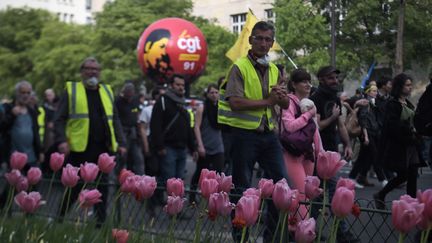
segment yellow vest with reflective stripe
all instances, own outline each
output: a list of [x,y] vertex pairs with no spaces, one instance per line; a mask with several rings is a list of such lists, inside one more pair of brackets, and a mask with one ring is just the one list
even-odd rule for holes
[[[69,115],[66,127],[66,135],[71,151],[76,152],[81,152],[85,151],[88,143],[90,124],[87,97],[84,85],[80,82],[67,82],[66,87],[68,95]],[[113,121],[113,104],[114,98],[112,90],[110,86],[105,84],[100,84],[98,89],[104,111],[107,118],[111,138],[112,152],[117,151],[117,143],[115,137]]]
[[[225,90],[224,86],[228,79],[227,79],[222,83],[219,91],[220,97],[218,104],[218,123],[225,124],[234,127],[245,129],[253,130],[258,128],[261,122],[262,117],[265,116],[268,118],[269,127],[272,131],[274,127],[271,108],[266,108],[243,111],[232,111],[227,100],[225,100]],[[248,57],[242,57],[234,63],[239,69],[242,75],[244,82],[244,97],[250,100],[259,100],[263,99],[262,88],[261,82],[255,69]],[[270,62],[269,67],[269,75],[268,92],[271,92],[271,87],[277,84],[279,73],[277,66]]]
[[187,109],[190,119],[190,126],[192,129],[195,125],[195,115],[192,109]]
[[38,107],[39,115],[38,113],[37,121],[39,128],[39,134],[41,142],[43,143],[44,136],[45,130],[45,111],[43,107]]

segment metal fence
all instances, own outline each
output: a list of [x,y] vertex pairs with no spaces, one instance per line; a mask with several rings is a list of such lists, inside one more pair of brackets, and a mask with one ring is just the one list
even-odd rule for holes
[[[152,210],[147,207],[141,202],[137,202],[134,197],[127,195],[120,196],[118,200],[114,200],[115,195],[118,190],[119,185],[115,183],[108,183],[108,198],[106,204],[107,214],[109,218],[115,209],[115,224],[120,227],[126,228],[138,231],[151,237],[161,237],[167,234],[171,219],[163,210],[163,205],[158,205]],[[360,206],[361,212],[359,216],[350,215],[344,220],[348,230],[362,242],[398,242],[398,233],[393,229],[391,221],[391,212],[387,211],[374,209],[373,201],[359,199],[355,202]],[[182,212],[177,218],[176,224],[174,230],[176,239],[182,242],[191,242],[195,234],[195,226],[199,218],[202,223],[201,234],[201,239],[205,242],[234,242],[231,233],[232,229],[231,218],[218,219],[212,222],[205,213],[199,212],[197,204],[185,202],[185,206]],[[60,205],[64,191],[64,187],[59,181],[55,181],[48,199],[48,189],[50,181],[45,178],[34,190],[39,191],[42,195],[43,200],[46,200],[46,204],[38,210],[38,214],[45,217],[54,218],[59,217]],[[265,225],[262,219],[257,228],[250,229],[249,242],[263,242],[263,233]],[[324,236],[329,235],[332,219],[329,206],[327,208],[324,219],[325,224],[323,231]],[[82,210],[70,210],[64,217],[65,220],[75,221],[78,217],[82,217]],[[405,242],[415,242],[415,231],[407,235]],[[4,177],[0,182],[1,190],[7,187]],[[314,203],[315,206],[321,208],[322,203]],[[186,189],[186,199],[191,191]],[[17,212],[18,208],[14,205],[13,212]],[[90,217],[94,217],[94,212],[89,212]],[[76,209],[76,203],[69,208]],[[390,208],[390,202],[388,202],[386,207]],[[318,218],[317,223],[317,228],[320,220]],[[158,190],[164,190],[164,188],[158,188]],[[197,195],[197,201],[201,197]]]

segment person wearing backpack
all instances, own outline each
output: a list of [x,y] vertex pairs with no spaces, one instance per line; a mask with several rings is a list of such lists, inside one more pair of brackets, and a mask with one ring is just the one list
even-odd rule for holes
[[377,209],[385,209],[385,198],[388,193],[396,188],[403,183],[407,181],[406,190],[407,194],[414,198],[416,197],[417,185],[417,169],[422,164],[418,149],[419,140],[414,128],[413,119],[415,112],[414,105],[408,99],[412,89],[412,77],[402,73],[394,77],[392,85],[391,97],[386,104],[381,146],[380,150],[382,155],[382,162],[384,166],[392,171],[396,172],[397,176],[390,180],[385,187],[373,195],[375,205]]
[[[303,131],[304,136],[309,136],[309,142],[308,146],[305,146],[306,149],[300,149],[299,146],[294,146],[284,145],[284,142],[281,136],[281,143],[284,147],[283,154],[287,173],[291,183],[290,186],[295,189],[299,190],[299,201],[305,201],[305,180],[307,176],[313,176],[315,158],[317,157],[320,150],[322,150],[321,139],[314,119],[316,116],[316,108],[314,105],[308,110],[302,113],[300,109],[300,101],[305,98],[308,98],[311,90],[311,75],[303,69],[297,69],[292,72],[288,86],[290,103],[288,108],[281,111],[281,126],[280,131],[282,135],[284,131],[292,134],[301,130],[308,129],[312,125],[311,132]],[[308,210],[305,205],[301,205],[297,213],[298,219],[302,219],[307,218]]]

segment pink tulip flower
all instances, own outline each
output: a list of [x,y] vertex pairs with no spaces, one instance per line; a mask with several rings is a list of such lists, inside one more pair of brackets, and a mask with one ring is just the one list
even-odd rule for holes
[[91,182],[95,181],[96,178],[99,172],[99,168],[96,164],[92,163],[85,162],[85,163],[80,165],[80,168],[79,173],[84,182],[88,183]]
[[205,179],[217,179],[217,175],[216,171],[212,170],[204,169],[202,169],[200,175],[199,182],[198,184],[201,189],[202,180],[203,181]]
[[93,206],[93,205],[97,203],[102,202],[101,198],[102,194],[96,189],[90,190],[84,189],[86,190],[81,191],[79,195],[80,207],[84,208],[88,208]]
[[51,169],[55,172],[59,171],[63,166],[64,160],[66,155],[55,152],[56,153],[52,153],[50,157],[50,161],[49,164]]
[[185,192],[184,191],[184,183],[182,179],[176,178],[171,178],[167,180],[167,191],[168,195],[175,196],[183,197]]
[[103,153],[99,155],[98,162],[99,170],[106,174],[112,173],[111,172],[114,168],[116,164],[114,160],[115,158],[115,156],[109,156],[108,153]]
[[223,172],[219,175],[218,173],[216,180],[217,180],[219,184],[218,191],[221,192],[225,192],[229,193],[233,187],[232,178],[232,176],[225,176],[225,174]]
[[261,190],[256,188],[249,188],[245,190],[242,195],[245,196],[252,195],[257,196],[260,200],[261,198]]
[[219,183],[218,183],[216,179],[210,179],[204,178],[202,182],[201,183],[201,193],[204,198],[207,199],[209,198],[211,194],[218,192]]
[[350,214],[352,210],[354,203],[355,196],[355,192],[345,187],[341,186],[342,187],[337,188],[332,200],[331,205],[332,212],[337,216],[341,218],[343,218]]
[[214,193],[210,195],[208,205],[208,213],[209,217],[211,220],[215,220],[217,215],[226,216],[230,215],[231,212],[234,206],[234,204],[230,203],[228,194],[225,192],[220,192],[218,193]]
[[315,199],[317,197],[322,194],[323,191],[324,190],[319,187],[320,185],[320,179],[316,176],[307,176],[305,180],[305,194],[308,199],[311,200]]
[[15,187],[16,191],[19,192],[23,191],[27,191],[29,186],[28,179],[25,177],[23,176],[19,178],[18,182]]
[[15,202],[24,212],[29,213],[34,213],[43,203],[41,200],[41,196],[39,192],[31,192],[27,194],[27,192],[22,191],[15,196],[14,200]]
[[316,236],[315,230],[316,222],[314,218],[310,218],[301,221],[297,224],[295,234],[295,242],[298,243],[312,243],[314,240]]
[[27,177],[29,185],[36,185],[40,181],[42,177],[42,173],[40,169],[36,167],[31,167],[33,168],[30,168],[27,174]]
[[283,212],[294,212],[296,211],[299,204],[299,201],[298,190],[291,190],[287,183],[286,179],[282,179],[276,183],[275,186],[272,196],[273,201],[276,207],[277,208]]
[[16,187],[16,186],[19,181],[19,180],[22,176],[20,171],[16,169],[14,169],[10,172],[5,174],[6,179],[10,185]]
[[422,214],[422,223],[424,223],[419,225],[419,226],[423,226],[422,229],[426,229],[430,226],[432,226],[432,189],[426,189],[422,194],[421,190],[418,190],[417,195],[417,199],[419,203],[423,203],[425,206],[424,205],[424,210]]
[[133,172],[124,168],[120,171],[118,178],[120,184],[123,184],[128,177],[131,176],[136,175]]
[[246,196],[242,196],[238,202],[235,208],[235,217],[233,221],[233,224],[237,227],[242,227],[240,228],[251,226],[256,223],[258,217],[259,211],[259,197],[254,195],[250,195]]
[[336,185],[336,188],[343,187],[345,187],[353,191],[355,190],[355,183],[352,179],[346,178],[339,178],[339,179]]
[[267,179],[263,178],[259,180],[258,187],[261,191],[261,197],[263,198],[267,198],[271,197],[274,189],[274,184],[272,179]]
[[317,167],[317,173],[320,178],[327,180],[335,176],[340,169],[347,163],[345,160],[341,160],[340,154],[336,152],[330,151],[324,151],[326,152],[321,152],[319,153],[316,167]]
[[155,177],[152,177],[144,175],[139,178],[139,179],[135,181],[135,188],[134,192],[136,200],[141,201],[148,198],[152,197],[154,193],[157,186],[157,183]]
[[395,229],[400,232],[405,234],[414,229],[417,224],[421,221],[421,216],[423,212],[425,204],[420,203],[416,200],[407,200],[409,196],[404,198],[400,198],[403,200],[394,200],[392,203],[392,223]]
[[28,157],[27,154],[15,151],[15,153],[14,151],[10,157],[10,166],[12,169],[21,170],[23,169],[27,162]]
[[129,232],[127,230],[113,229],[112,230],[112,235],[113,237],[116,241],[116,243],[127,243],[128,238],[129,236]]
[[172,216],[176,215],[182,211],[184,204],[185,199],[182,198],[178,196],[168,196],[167,203],[167,204],[164,208],[164,210],[167,214]]
[[77,167],[72,166],[71,164],[67,164],[65,168],[63,168],[62,172],[61,181],[64,186],[69,187],[73,187],[77,185],[79,178],[78,174],[79,168]]

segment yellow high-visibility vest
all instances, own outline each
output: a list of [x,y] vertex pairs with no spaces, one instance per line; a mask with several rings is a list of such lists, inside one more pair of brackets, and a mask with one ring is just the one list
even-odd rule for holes
[[[66,87],[68,95],[69,115],[66,127],[66,135],[71,151],[76,152],[81,152],[85,151],[88,143],[90,124],[89,118],[88,103],[85,88],[82,82],[67,82]],[[115,137],[113,121],[114,98],[112,90],[110,86],[105,84],[101,84],[98,90],[101,99],[109,128],[111,139],[111,149],[114,153],[117,149],[117,142]]]
[[[219,90],[220,98],[218,104],[218,123],[224,124],[235,127],[252,130],[257,129],[261,122],[262,117],[266,115],[271,131],[274,127],[274,123],[272,117],[272,113],[271,108],[266,108],[243,111],[232,111],[228,102],[225,98],[225,85],[228,79],[226,79],[221,85]],[[244,57],[239,59],[234,63],[239,69],[242,75],[244,82],[244,97],[251,100],[259,100],[263,99],[262,88],[261,82],[256,71],[248,57]],[[271,87],[277,84],[279,73],[278,68],[273,63],[269,63],[269,76],[268,91],[270,94]]]
[[45,111],[43,107],[39,106],[38,109],[39,113],[37,118],[37,122],[39,127],[39,134],[41,143],[43,143],[45,131]]

